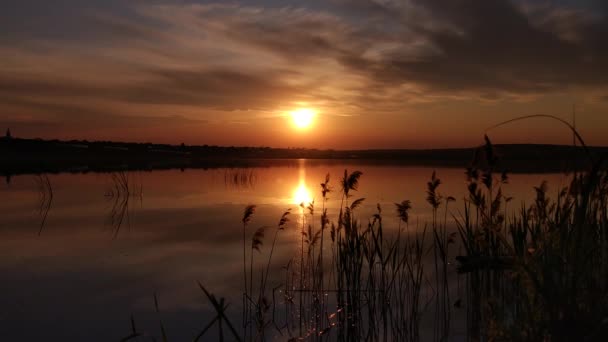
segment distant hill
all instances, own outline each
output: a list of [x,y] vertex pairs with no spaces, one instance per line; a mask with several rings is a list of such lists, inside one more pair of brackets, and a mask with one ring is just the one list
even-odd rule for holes
[[[292,163],[296,159],[338,160],[344,163],[374,163],[448,167],[466,167],[470,165],[474,157],[484,150],[478,147],[446,149],[426,149],[420,150],[406,149],[334,150],[304,149],[300,148],[293,149],[257,147],[167,145],[163,144],[75,140],[70,141],[10,138],[0,140],[0,173],[7,175],[26,173],[109,171],[129,169],[140,170],[175,168],[238,167],[280,165]],[[499,158],[499,166],[512,172],[544,172],[567,171],[588,167],[588,156],[581,147],[554,145],[515,144],[513,145],[495,145],[495,151]],[[608,155],[608,147],[591,147],[590,151],[595,158]]]

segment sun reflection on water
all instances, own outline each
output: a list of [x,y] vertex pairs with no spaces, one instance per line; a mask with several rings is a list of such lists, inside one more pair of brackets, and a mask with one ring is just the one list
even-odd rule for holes
[[301,181],[300,183],[295,190],[293,194],[293,203],[297,205],[304,204],[304,206],[308,206],[312,201],[313,200],[309,190],[304,182]]
[[292,197],[292,203],[299,206],[302,204],[306,207],[313,202],[313,197],[309,188],[306,183],[305,160],[300,160],[298,184],[296,188],[294,189]]

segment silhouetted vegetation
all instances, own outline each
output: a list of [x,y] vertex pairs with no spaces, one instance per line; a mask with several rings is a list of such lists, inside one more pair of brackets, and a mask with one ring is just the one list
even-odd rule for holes
[[[484,153],[478,148],[441,149],[427,150],[324,150],[294,148],[196,146],[99,141],[93,142],[77,140],[68,141],[12,138],[14,139],[0,139],[0,174],[7,175],[29,173],[87,172],[110,172],[130,170],[148,170],[157,169],[267,166],[273,164],[290,164],[289,160],[303,158],[307,159],[371,161],[375,163],[459,167],[467,167],[471,162],[471,156]],[[608,148],[599,147],[589,148],[552,145],[499,145],[494,147],[500,158],[501,167],[514,172],[547,172],[579,169],[589,153],[599,155],[608,152]]]
[[[442,192],[442,182],[439,174],[433,171],[426,186],[426,204],[402,200],[391,209],[398,225],[389,229],[385,225],[386,210],[378,204],[372,216],[363,220],[358,212],[367,199],[356,196],[363,172],[345,170],[335,187],[329,174],[320,185],[321,209],[319,214],[314,201],[284,211],[275,227],[254,227],[256,205],[247,205],[242,216],[243,271],[242,286],[242,319],[240,329],[236,329],[227,312],[230,304],[223,298],[218,299],[200,283],[200,288],[217,314],[193,337],[196,342],[208,338],[214,326],[220,340],[263,341],[279,335],[288,340],[393,341],[447,340],[459,335],[473,341],[596,341],[608,335],[608,176],[600,149],[588,148],[578,133],[583,159],[570,175],[570,183],[551,198],[546,181],[534,187],[535,201],[508,210],[513,198],[504,195],[509,183],[504,154],[486,135],[484,145],[472,151],[476,155],[466,169],[466,193],[462,207],[449,206],[457,199]],[[135,197],[142,199],[143,190],[128,172],[111,173],[112,184],[105,194],[111,204],[109,219],[115,238],[126,220],[129,225],[129,200]],[[299,248],[282,268],[284,274],[269,276],[283,260],[273,259],[276,246],[288,228],[297,230]],[[40,235],[53,201],[53,188],[47,174],[36,177],[39,190]],[[224,180],[228,186],[252,187],[256,176],[250,169],[226,169]],[[428,221],[410,226],[410,211],[414,205],[427,205],[432,212]],[[340,201],[340,210],[334,218],[328,215],[326,205],[329,195],[335,193]],[[138,330],[132,316],[130,333],[123,342],[151,335]],[[163,320],[159,318],[161,340],[169,340]],[[261,259],[258,252],[268,247],[267,259]],[[160,316],[158,296],[154,294],[155,311]],[[285,279],[280,284],[270,284],[269,279]]]
[[[431,339],[444,342],[458,334],[465,334],[468,340],[541,341],[599,340],[608,333],[608,173],[601,170],[601,159],[589,158],[586,171],[573,174],[570,185],[561,190],[555,199],[549,198],[546,182],[535,188],[536,200],[512,213],[506,209],[512,199],[504,195],[503,187],[508,186],[508,174],[501,169],[498,154],[487,136],[483,152],[466,171],[467,194],[462,208],[448,207],[455,198],[441,193],[441,176],[433,172],[427,185],[427,204],[432,210],[431,221],[410,231],[409,212],[413,205],[408,199],[394,204],[399,226],[389,234],[385,233],[383,208],[378,205],[376,213],[366,221],[360,220],[358,210],[365,198],[354,199],[362,173],[345,171],[338,185],[341,204],[338,216],[333,219],[328,217],[325,205],[328,194],[334,191],[329,174],[321,185],[323,204],[321,215],[315,216],[315,203],[302,204],[295,226],[301,235],[300,249],[284,267],[284,283],[271,289],[268,283],[268,273],[272,270],[274,246],[293,214],[289,209],[282,215],[274,232],[268,260],[258,263],[254,253],[262,247],[268,227],[249,229],[255,214],[255,205],[247,206],[243,216],[243,321],[241,333],[233,338],[255,341],[265,340],[276,333],[290,340],[330,340],[347,341],[370,340],[416,341]],[[220,316],[226,306],[204,290]],[[431,319],[433,336],[424,335],[421,328],[422,321]],[[453,323],[457,316],[466,317],[466,328],[463,332]],[[263,269],[254,273],[254,263]]]

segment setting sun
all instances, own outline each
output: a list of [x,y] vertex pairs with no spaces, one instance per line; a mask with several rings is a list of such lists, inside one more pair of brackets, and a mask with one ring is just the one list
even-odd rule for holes
[[301,108],[296,110],[295,110],[290,113],[294,126],[299,129],[305,129],[311,126],[314,120],[316,113],[315,111],[309,108]]

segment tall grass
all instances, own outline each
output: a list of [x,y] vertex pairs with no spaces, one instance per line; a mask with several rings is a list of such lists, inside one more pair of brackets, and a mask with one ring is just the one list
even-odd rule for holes
[[[267,259],[261,266],[261,272],[254,272],[254,252],[262,249],[267,227],[248,230],[256,206],[246,206],[243,217],[243,340],[258,341],[270,339],[277,334],[288,340],[333,341],[412,341],[428,340],[445,341],[456,337],[473,341],[568,341],[576,339],[594,341],[608,335],[608,173],[603,171],[601,162],[592,157],[587,171],[572,175],[570,184],[551,198],[548,184],[543,183],[534,188],[536,196],[534,202],[511,211],[506,210],[512,199],[504,194],[510,177],[500,167],[500,159],[487,135],[485,144],[466,173],[466,194],[461,208],[452,208],[455,198],[442,193],[440,176],[433,171],[427,184],[427,204],[433,213],[428,223],[410,227],[411,210],[414,204],[407,199],[395,204],[396,229],[387,229],[383,208],[377,204],[375,214],[365,220],[360,217],[360,208],[367,202],[363,197],[354,200],[363,173],[345,171],[339,182],[339,213],[333,218],[327,214],[327,199],[332,190],[329,174],[321,185],[322,205],[319,225],[315,227],[315,203],[302,204],[298,220],[291,220],[291,209],[284,212],[275,228]],[[282,232],[290,229],[298,230],[300,248],[284,266],[284,282],[271,290],[268,281],[276,246],[281,243]],[[214,308],[227,324],[224,302],[215,301]],[[466,327],[455,326],[455,318],[466,314]],[[432,331],[426,335],[422,328],[423,321],[431,323]],[[210,302],[213,296],[204,288]],[[281,287],[283,295],[276,296]],[[233,337],[241,339],[236,331]]]
[[[456,198],[440,194],[441,179],[433,172],[427,186],[427,201],[432,210],[431,221],[413,232],[402,233],[401,225],[409,226],[410,200],[396,204],[399,226],[395,234],[386,235],[381,208],[365,223],[356,215],[365,198],[353,200],[362,172],[345,173],[341,180],[341,207],[335,223],[327,215],[324,202],[320,229],[316,233],[305,217],[312,221],[314,209],[303,210],[299,276],[297,328],[293,337],[311,340],[379,340],[419,341],[421,337],[421,320],[432,316],[434,340],[443,341],[450,339],[456,332],[452,324],[455,310],[465,309],[467,314],[466,336],[472,340],[569,340],[578,336],[593,340],[605,333],[608,321],[608,285],[607,232],[608,175],[597,166],[584,173],[575,175],[570,186],[561,190],[555,200],[549,200],[547,183],[534,188],[537,195],[534,203],[510,215],[506,206],[512,199],[504,195],[503,187],[508,185],[508,175],[498,169],[498,158],[490,141],[488,137],[478,160],[466,172],[468,194],[461,209],[451,210],[450,205]],[[451,267],[457,250],[461,250],[458,269],[466,284],[464,298],[454,298],[456,278]],[[332,227],[329,239],[331,250],[319,249],[316,261],[311,252],[318,240],[310,237],[322,234],[326,227]],[[325,200],[329,180],[328,176],[320,189]],[[323,275],[323,267],[330,267],[331,278],[327,282]],[[430,253],[433,261],[429,269],[425,260]],[[333,300],[325,301],[327,293],[333,294]],[[324,256],[330,257],[330,263],[322,263]],[[449,222],[455,222],[457,229],[451,229]]]

